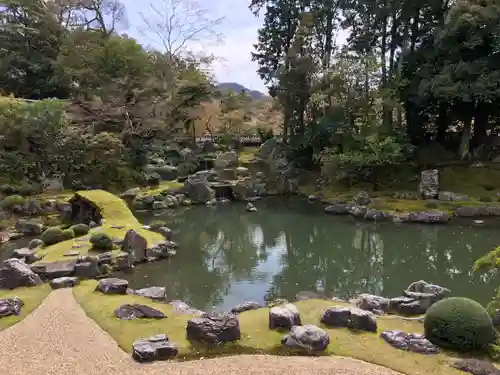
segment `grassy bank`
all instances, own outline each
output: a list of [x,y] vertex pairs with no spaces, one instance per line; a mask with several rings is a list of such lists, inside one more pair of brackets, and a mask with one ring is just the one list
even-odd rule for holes
[[435,210],[451,213],[458,207],[470,206],[475,207],[488,205],[500,207],[500,167],[493,164],[482,167],[454,166],[454,165],[439,167],[440,190],[469,195],[469,201],[452,202],[433,200],[425,200],[419,199],[415,200],[395,198],[395,194],[401,194],[416,193],[418,189],[419,177],[419,170],[414,166],[390,166],[378,168],[373,172],[376,176],[372,178],[377,182],[356,182],[350,185],[345,182],[341,183],[335,180],[319,190],[315,187],[315,179],[319,176],[312,174],[302,181],[300,191],[305,194],[321,194],[328,199],[352,200],[354,196],[362,190],[367,191],[374,201],[369,207],[389,212],[413,212]]
[[47,284],[37,285],[39,286],[18,288],[14,290],[0,290],[0,299],[11,298],[17,296],[24,302],[24,306],[21,308],[21,312],[19,316],[9,316],[0,318],[0,330],[5,329],[15,324],[23,319],[39,306],[51,291],[51,287]]
[[104,225],[92,229],[88,235],[82,238],[76,238],[61,242],[41,249],[40,252],[46,254],[40,262],[50,262],[65,259],[72,259],[63,255],[73,249],[83,254],[91,250],[90,237],[95,233],[105,233],[111,237],[119,238],[123,238],[128,230],[133,229],[144,237],[148,242],[148,244],[153,244],[164,240],[163,236],[157,233],[144,229],[142,224],[138,221],[122,199],[108,192],[101,190],[78,191],[78,194],[98,207],[104,220]]
[[[281,348],[280,340],[284,334],[268,329],[268,308],[245,312],[239,315],[242,337],[239,342],[222,346],[208,350],[197,345],[193,346],[185,339],[185,326],[191,316],[176,314],[168,304],[156,303],[141,297],[130,295],[108,296],[95,291],[96,281],[85,281],[74,289],[75,297],[90,318],[94,320],[117,341],[118,345],[127,352],[131,352],[133,342],[141,337],[161,333],[167,333],[172,341],[178,345],[180,350],[179,359],[192,359],[214,355],[252,353],[273,354],[293,354]],[[451,358],[450,354],[431,355],[427,356],[394,349],[380,338],[378,334],[370,333],[353,333],[347,329],[326,329],[331,339],[331,343],[324,355],[336,355],[352,357],[388,367],[407,374],[416,375],[432,374],[457,375],[458,371],[448,366],[448,362]],[[117,319],[113,313],[116,308],[125,303],[139,303],[146,304],[164,312],[168,317],[164,320],[138,320],[126,321]],[[301,312],[303,323],[320,325],[319,321],[325,308],[334,305],[343,305],[342,303],[320,300],[309,300],[295,303]],[[407,332],[423,332],[423,325],[417,321],[404,320],[397,317],[378,317],[379,332],[386,330],[401,330]]]

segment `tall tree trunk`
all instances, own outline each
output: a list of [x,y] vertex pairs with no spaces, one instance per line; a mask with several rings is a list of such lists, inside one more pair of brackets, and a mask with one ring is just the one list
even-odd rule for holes
[[464,160],[470,157],[470,142],[473,116],[472,115],[473,111],[469,111],[465,117],[464,122],[464,124],[462,132],[460,148],[460,154],[461,160]]
[[474,119],[474,130],[472,144],[474,148],[484,143],[486,139],[487,133],[487,129],[489,117],[489,111],[488,104],[483,102],[479,102],[476,106],[475,110]]
[[446,103],[442,102],[439,105],[437,123],[437,131],[436,140],[439,144],[443,144],[445,141],[446,136],[446,132],[448,128],[448,108]]
[[388,16],[387,12],[388,8],[388,0],[383,0],[382,19],[381,44],[381,49],[380,54],[382,73],[382,80],[381,85],[383,101],[383,128],[386,132],[391,130],[390,117],[390,111],[386,102],[387,91],[388,87],[388,77],[386,56],[387,52],[387,36]]

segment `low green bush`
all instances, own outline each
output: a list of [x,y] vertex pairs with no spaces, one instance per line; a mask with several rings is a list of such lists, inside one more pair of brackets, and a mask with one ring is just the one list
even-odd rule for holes
[[75,238],[75,233],[73,229],[69,228],[64,230],[63,230],[62,234],[64,242],[65,241],[74,238]]
[[100,250],[112,250],[113,248],[113,244],[112,240],[107,234],[103,233],[97,233],[92,235],[90,239],[90,243],[93,245],[93,249]]
[[480,197],[479,201],[482,202],[491,202],[494,200],[491,197],[487,196],[482,196],[484,197]]
[[48,246],[49,246],[60,242],[65,240],[65,236],[62,229],[58,227],[53,227],[46,229],[41,235],[41,239],[47,247]]
[[4,184],[0,185],[0,193],[4,195],[10,195],[17,194],[18,192],[17,188],[12,185],[8,184]]
[[451,349],[463,351],[472,350],[485,350],[495,339],[495,333],[490,316],[484,307],[471,299],[459,297],[453,297],[439,301],[430,307],[425,316],[424,323],[425,336],[433,343],[441,347]]
[[19,195],[10,195],[5,198],[1,203],[2,208],[7,209],[5,210],[10,210],[16,206],[21,206],[26,203],[27,199]]
[[77,224],[70,227],[74,232],[76,237],[82,236],[87,235],[90,229],[88,225],[81,223],[79,224]]

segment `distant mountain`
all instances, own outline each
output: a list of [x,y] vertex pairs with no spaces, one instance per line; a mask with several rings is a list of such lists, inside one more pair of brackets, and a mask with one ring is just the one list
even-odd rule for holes
[[233,82],[223,82],[225,83],[220,83],[215,87],[221,91],[231,90],[237,93],[239,93],[244,90],[245,90],[249,96],[256,100],[260,100],[268,98],[269,97],[261,92],[254,90],[250,90],[243,86],[243,85]]

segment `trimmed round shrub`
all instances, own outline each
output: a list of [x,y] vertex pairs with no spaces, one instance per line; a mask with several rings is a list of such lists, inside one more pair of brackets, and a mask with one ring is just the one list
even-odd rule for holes
[[92,244],[94,249],[99,250],[112,250],[113,248],[113,244],[112,240],[107,234],[103,233],[97,233],[92,235],[90,239],[90,243]]
[[73,229],[69,228],[64,230],[63,230],[62,234],[64,242],[66,240],[67,240],[71,239],[75,237],[75,233]]
[[73,230],[76,237],[87,235],[90,229],[88,225],[81,223],[82,224],[77,224],[70,227],[70,229],[72,229]]
[[491,319],[485,308],[478,303],[468,298],[452,297],[437,302],[429,308],[425,315],[424,324],[425,336],[433,343],[444,348],[464,351],[469,350],[479,350],[486,349],[490,343],[494,341],[495,337],[495,333]]
[[16,206],[21,206],[25,204],[27,200],[23,197],[19,195],[10,195],[5,198],[1,203],[1,205],[4,209],[9,210]]
[[57,227],[53,227],[46,229],[41,235],[41,239],[44,243],[47,246],[55,244],[60,242],[64,240],[63,230],[61,228]]
[[1,185],[0,186],[0,193],[1,193],[5,195],[10,195],[17,194],[18,192],[17,188],[15,186],[8,184],[3,184]]

